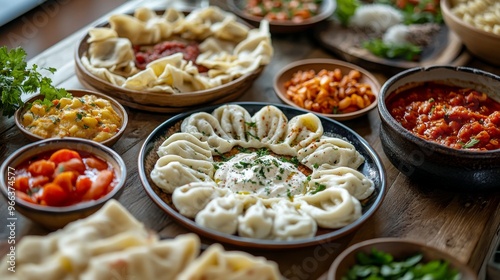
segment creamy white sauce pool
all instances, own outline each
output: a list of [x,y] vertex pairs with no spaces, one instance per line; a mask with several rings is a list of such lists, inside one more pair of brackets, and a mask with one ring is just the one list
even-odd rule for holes
[[291,163],[283,161],[271,155],[266,155],[260,156],[254,152],[252,153],[239,153],[232,158],[225,162],[220,162],[216,163],[217,167],[214,177],[214,181],[222,188],[227,188],[231,190],[235,193],[244,194],[254,194],[260,197],[266,198],[285,197],[291,197],[295,195],[302,194],[307,182],[307,177],[301,172]]

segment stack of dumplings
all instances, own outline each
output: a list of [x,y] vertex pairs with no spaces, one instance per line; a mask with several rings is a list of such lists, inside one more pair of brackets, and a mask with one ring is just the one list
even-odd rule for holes
[[[195,113],[182,120],[180,131],[169,136],[157,150],[159,158],[150,174],[152,181],[165,192],[172,195],[173,206],[183,215],[194,220],[200,226],[213,229],[223,233],[258,239],[287,240],[313,238],[318,228],[338,229],[352,223],[362,215],[361,201],[369,198],[375,190],[373,181],[357,170],[365,162],[363,157],[349,141],[324,135],[321,122],[316,115],[309,113],[296,116],[289,120],[276,106],[265,106],[252,116],[241,106],[234,104],[217,107],[211,114],[205,112]],[[301,171],[305,166],[310,172]]]
[[[161,16],[157,15],[155,11],[145,7],[137,9],[133,16],[124,14],[112,15],[109,20],[111,27],[104,27],[94,28],[89,31],[89,48],[87,53],[81,57],[82,64],[91,73],[97,77],[114,85],[132,90],[169,93],[190,92],[208,89],[223,85],[241,76],[251,73],[270,62],[273,54],[268,21],[263,21],[259,29],[252,29],[237,21],[235,15],[226,12],[215,6],[194,10],[186,16],[180,11],[170,8]],[[190,61],[185,60],[182,53],[177,53],[157,59],[149,63],[144,70],[138,69],[135,64],[135,57],[133,46],[153,45],[165,41],[198,41],[200,52],[195,63],[209,69],[207,73],[199,73],[198,68]]]
[[200,255],[200,241],[197,235],[193,234],[180,235],[171,240],[159,240],[157,235],[149,231],[115,200],[110,200],[97,212],[87,218],[70,223],[64,228],[45,236],[26,236],[18,244],[16,255],[16,271],[12,272],[7,269],[7,256],[2,260],[0,278],[5,280],[14,279],[33,280],[37,279],[94,280],[166,279],[181,280],[215,280],[236,279],[243,280],[252,279],[275,280],[281,279],[277,264],[262,257],[255,257],[247,253],[236,251],[232,252],[226,251],[218,244],[212,245]]

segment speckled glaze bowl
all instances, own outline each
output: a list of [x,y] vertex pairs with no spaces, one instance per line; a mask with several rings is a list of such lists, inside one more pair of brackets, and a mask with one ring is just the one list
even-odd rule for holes
[[399,73],[392,77],[382,86],[379,97],[378,109],[381,120],[380,136],[383,149],[388,158],[399,171],[413,179],[420,181],[426,185],[453,190],[472,191],[495,190],[500,188],[500,149],[488,151],[475,151],[455,149],[419,138],[406,129],[392,117],[386,105],[388,98],[406,89],[414,87],[429,81],[439,81],[446,84],[471,88],[484,92],[491,98],[500,103],[500,76],[480,70],[466,67],[433,66],[413,68]]

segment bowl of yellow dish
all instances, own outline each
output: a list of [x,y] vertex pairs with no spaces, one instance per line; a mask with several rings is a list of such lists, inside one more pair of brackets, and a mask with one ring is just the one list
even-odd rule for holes
[[115,100],[103,94],[97,92],[84,90],[67,90],[72,96],[59,99],[55,99],[50,102],[43,102],[43,95],[35,95],[26,101],[26,105],[16,111],[14,116],[16,125],[27,138],[34,141],[50,138],[54,138],[73,137],[86,139],[101,143],[107,146],[112,146],[123,134],[128,122],[128,116],[126,111],[122,105]]

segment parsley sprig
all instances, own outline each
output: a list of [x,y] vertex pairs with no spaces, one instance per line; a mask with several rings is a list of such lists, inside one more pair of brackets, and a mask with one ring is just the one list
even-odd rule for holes
[[[22,107],[24,103],[21,97],[22,93],[39,93],[44,96],[43,104],[47,103],[55,99],[72,96],[66,90],[54,87],[50,78],[42,76],[37,65],[28,66],[26,60],[26,52],[20,47],[14,49],[8,50],[5,45],[0,48],[0,107],[3,115],[9,117],[13,115],[18,108]],[[49,67],[41,69],[54,73],[57,69]]]

